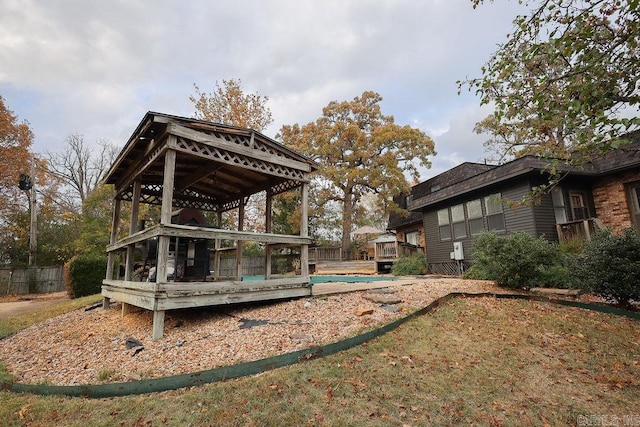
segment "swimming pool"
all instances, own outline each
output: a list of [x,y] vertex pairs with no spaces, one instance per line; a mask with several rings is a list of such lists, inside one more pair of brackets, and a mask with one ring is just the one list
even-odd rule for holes
[[[311,284],[335,282],[358,283],[362,283],[380,281],[389,281],[396,280],[397,276],[381,276],[359,275],[310,275]],[[243,276],[242,281],[264,280],[265,279],[263,275],[258,275],[256,276]],[[276,278],[280,276],[272,276],[272,278]]]

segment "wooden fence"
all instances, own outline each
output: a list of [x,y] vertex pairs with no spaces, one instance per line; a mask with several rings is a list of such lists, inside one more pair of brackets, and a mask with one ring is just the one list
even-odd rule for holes
[[13,294],[46,293],[64,291],[65,289],[63,271],[63,266],[48,266],[46,267],[18,268],[0,268],[0,294],[4,295]]
[[[242,261],[242,276],[257,276],[265,274],[265,266],[266,260],[265,256],[243,256]],[[272,267],[271,269],[274,274],[280,274],[294,270],[293,261],[301,257],[293,253],[292,255],[272,255]],[[236,265],[237,261],[235,256],[233,257],[220,257],[219,277],[235,277],[236,273]]]
[[308,252],[310,261],[342,261],[343,257],[342,249],[338,247],[317,247],[313,248],[309,248]]

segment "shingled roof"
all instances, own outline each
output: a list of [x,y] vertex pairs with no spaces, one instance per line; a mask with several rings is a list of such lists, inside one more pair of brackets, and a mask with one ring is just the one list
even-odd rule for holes
[[[473,192],[483,188],[519,177],[531,174],[542,174],[547,173],[549,165],[554,159],[528,155],[498,166],[464,163],[457,167],[413,187],[411,196],[407,202],[407,209],[412,210],[419,210],[451,198]],[[625,136],[628,142],[615,149],[611,149],[602,155],[584,164],[571,165],[559,159],[556,169],[560,172],[576,176],[596,177],[640,166],[640,131]]]
[[263,190],[268,190],[275,194],[294,188],[309,180],[309,173],[317,169],[316,163],[276,141],[254,130],[155,112],[148,112],[133,133],[106,176],[104,182],[115,186],[117,197],[123,200],[131,200],[133,196],[133,181],[140,181],[142,185],[141,202],[151,204],[161,204],[164,169],[164,153],[170,149],[175,150],[177,154],[175,170],[174,207],[187,207],[215,211],[226,210],[236,207],[242,198]]

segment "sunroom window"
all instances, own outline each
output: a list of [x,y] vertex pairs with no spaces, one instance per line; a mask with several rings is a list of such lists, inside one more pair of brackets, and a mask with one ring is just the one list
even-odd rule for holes
[[500,193],[495,193],[485,198],[485,203],[488,229],[491,231],[506,231],[505,222],[502,202],[502,198]]

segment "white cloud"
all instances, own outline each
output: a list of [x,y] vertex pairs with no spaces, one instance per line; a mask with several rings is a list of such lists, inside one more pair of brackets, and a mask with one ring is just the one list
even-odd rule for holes
[[264,132],[273,137],[282,125],[314,121],[329,102],[353,99],[369,89],[383,95],[382,112],[394,116],[398,124],[414,124],[434,136],[439,156],[434,159],[434,170],[440,161],[477,160],[477,136],[472,134],[473,108],[479,101],[469,94],[457,95],[456,80],[478,74],[480,67],[511,27],[510,21],[521,6],[512,3],[486,4],[474,11],[468,1],[365,0],[335,1],[266,0],[259,2],[245,0],[195,1],[159,0],[120,1],[66,0],[47,2],[32,0],[3,0],[0,7],[0,94],[21,119],[29,120],[36,135],[35,151],[60,148],[68,133],[82,133],[89,142],[106,137],[122,145],[147,110],[191,116],[194,109],[187,97],[194,93],[192,83],[209,92],[222,79],[240,78],[246,91],[268,96],[275,123]]

